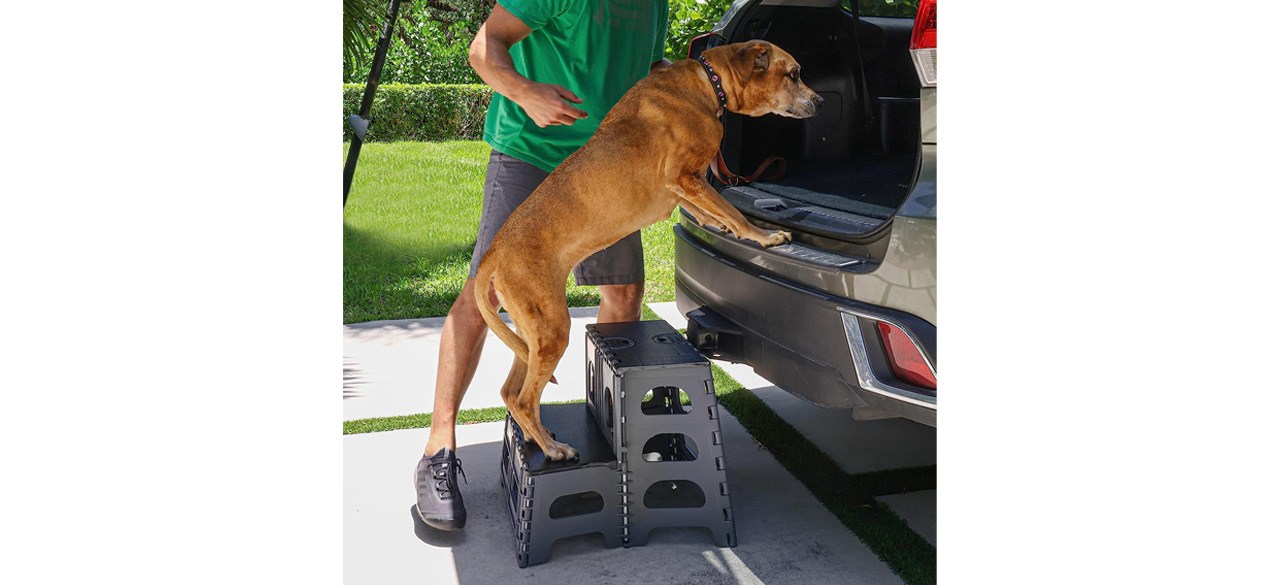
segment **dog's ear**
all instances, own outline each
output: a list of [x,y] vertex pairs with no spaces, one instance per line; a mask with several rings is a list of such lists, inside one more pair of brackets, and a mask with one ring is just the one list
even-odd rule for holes
[[743,69],[750,71],[754,74],[761,73],[768,70],[771,62],[772,52],[772,44],[761,41],[756,41],[749,43],[738,50],[735,55],[735,60],[742,65]]

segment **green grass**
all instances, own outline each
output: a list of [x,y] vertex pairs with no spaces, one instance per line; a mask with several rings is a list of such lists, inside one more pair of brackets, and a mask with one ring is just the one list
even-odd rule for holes
[[[422,413],[409,415],[351,420],[343,422],[343,434],[347,435],[430,427],[432,420],[432,413]],[[504,420],[508,411],[504,406],[462,410],[458,413],[457,424],[471,424]]]
[[781,465],[805,485],[833,515],[884,561],[900,577],[910,585],[936,584],[936,549],[885,506],[873,499],[877,496],[936,488],[936,466],[854,474],[845,473],[838,464],[771,409],[757,396],[713,364],[714,387],[721,406],[730,412],[764,448],[771,452]]
[[[480,215],[483,182],[490,148],[480,140],[445,142],[421,142],[365,143],[344,213],[344,323],[443,316],[457,296],[467,276]],[[646,302],[658,302],[674,300],[672,218],[644,229],[642,237],[646,260]],[[565,288],[570,307],[599,305],[598,288],[573,286],[571,277]]]
[[[345,435],[430,427],[432,418],[432,413],[422,413],[410,415],[363,419],[344,421],[343,426],[343,434]],[[457,424],[472,424],[501,421],[506,419],[507,411],[505,406],[462,410],[457,413]],[[584,399],[560,402],[547,402],[542,404],[576,404],[585,402]]]

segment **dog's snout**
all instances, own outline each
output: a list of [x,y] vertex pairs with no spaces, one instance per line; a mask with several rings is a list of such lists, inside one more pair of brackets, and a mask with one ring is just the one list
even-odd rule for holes
[[811,92],[810,94],[799,101],[800,106],[797,113],[800,114],[798,117],[806,118],[816,116],[818,112],[825,100],[815,92]]

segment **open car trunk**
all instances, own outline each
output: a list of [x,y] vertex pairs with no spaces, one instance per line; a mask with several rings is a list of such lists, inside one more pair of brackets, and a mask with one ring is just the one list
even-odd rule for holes
[[722,152],[729,169],[742,176],[753,171],[769,157],[781,157],[787,166],[783,176],[735,186],[713,183],[725,197],[749,216],[795,230],[856,243],[876,236],[908,195],[919,166],[920,130],[919,82],[908,49],[912,20],[905,18],[859,18],[842,8],[838,0],[805,0],[803,6],[748,3],[727,18],[727,27],[720,32],[727,42],[765,39],[792,54],[801,66],[800,78],[826,100],[815,117],[803,120],[771,116],[752,118],[726,113]]

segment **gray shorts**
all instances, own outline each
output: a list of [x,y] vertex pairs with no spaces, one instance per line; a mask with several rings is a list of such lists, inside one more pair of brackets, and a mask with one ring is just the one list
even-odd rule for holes
[[[549,174],[524,161],[494,150],[491,154],[486,173],[481,217],[470,269],[470,277],[475,277],[478,265],[499,229],[511,214]],[[594,286],[642,283],[644,279],[644,267],[643,252],[640,232],[636,231],[610,246],[590,256],[573,269],[576,284]]]

